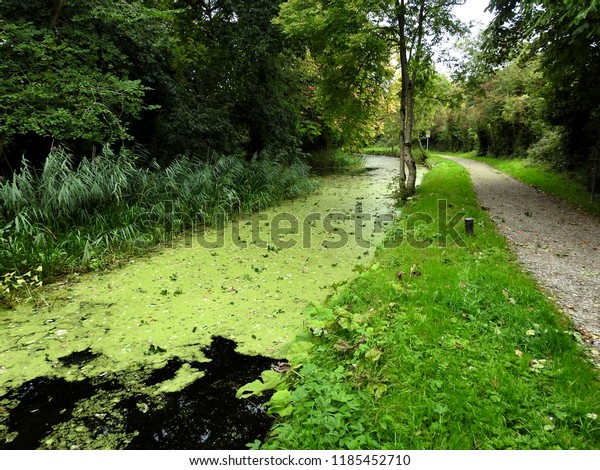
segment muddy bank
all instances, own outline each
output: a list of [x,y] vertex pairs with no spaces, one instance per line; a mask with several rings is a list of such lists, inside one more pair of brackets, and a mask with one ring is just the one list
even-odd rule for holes
[[[240,217],[217,230],[194,227],[187,237],[174,240],[173,246],[114,271],[80,276],[77,282],[53,286],[42,293],[45,302],[0,312],[0,443],[16,439],[9,420],[10,412],[19,406],[21,387],[40,381],[43,390],[45,381],[75,392],[75,403],[85,402],[85,407],[110,420],[122,421],[111,416],[103,397],[119,398],[119,403],[129,403],[144,415],[145,405],[128,401],[151,386],[152,396],[183,391],[194,386],[206,372],[201,365],[212,360],[202,349],[216,336],[237,342],[237,354],[245,356],[284,357],[286,349],[302,330],[303,310],[308,303],[322,301],[353,274],[353,267],[369,260],[382,236],[385,225],[394,217],[387,197],[389,181],[397,171],[397,160],[387,157],[370,157],[367,162],[369,170],[359,175],[321,177],[321,191],[262,213]],[[109,426],[106,439],[91,439],[82,444],[87,448],[118,448],[131,437],[132,429],[112,430]],[[60,436],[80,433],[89,426],[72,419],[65,423],[48,425],[52,429],[60,428]],[[151,385],[146,384],[147,377],[178,365],[174,378]],[[69,439],[53,438],[49,431],[41,444],[47,448],[70,448]],[[78,389],[91,393],[87,383],[93,395],[77,397]],[[163,443],[166,449],[175,444],[167,439]],[[192,408],[204,406],[196,402]]]

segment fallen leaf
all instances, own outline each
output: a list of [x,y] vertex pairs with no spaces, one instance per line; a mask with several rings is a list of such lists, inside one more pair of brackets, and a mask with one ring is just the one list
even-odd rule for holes
[[272,369],[277,372],[282,374],[288,372],[292,370],[292,368],[290,364],[286,362],[278,362],[272,366]]
[[356,348],[356,344],[355,346],[351,345],[346,341],[342,339],[341,338],[334,346],[335,349],[340,352],[345,351],[351,350]]
[[539,373],[545,368],[546,361],[547,360],[543,359],[535,360],[535,359],[530,361],[530,369],[532,372]]
[[410,275],[414,277],[419,277],[423,274],[415,268],[417,268],[417,267],[416,263],[415,265],[411,266]]
[[518,357],[522,357],[523,356],[523,352],[521,350],[517,349],[516,348],[515,353]]

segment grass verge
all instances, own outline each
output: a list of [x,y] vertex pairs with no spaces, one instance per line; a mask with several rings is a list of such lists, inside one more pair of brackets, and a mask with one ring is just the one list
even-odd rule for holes
[[[386,244],[377,251],[376,259],[323,306],[309,306],[306,337],[293,344],[289,353],[292,369],[284,382],[265,375],[264,384],[253,384],[258,394],[271,383],[277,390],[270,402],[270,412],[280,418],[266,443],[254,443],[254,447],[277,449],[597,449],[600,445],[600,376],[585,355],[579,334],[521,269],[485,212],[479,206],[465,169],[451,162],[434,159],[435,165],[393,229],[389,230]],[[475,235],[467,238],[461,224],[463,215],[475,218]],[[459,220],[455,234],[452,229],[455,220]]]
[[329,172],[350,172],[350,173],[363,171],[365,167],[365,158],[361,155],[357,155],[341,149],[329,148],[307,154],[307,162],[313,170],[318,173]]
[[[398,146],[394,147],[379,147],[373,146],[361,149],[360,152],[363,155],[382,156],[386,156],[399,157],[399,153],[400,149]],[[422,150],[415,146],[412,153],[414,158],[418,164],[425,164],[427,159],[430,152],[428,151]]]
[[444,152],[445,154],[462,157],[484,162],[539,190],[568,202],[592,214],[600,215],[600,195],[597,195],[594,201],[590,201],[590,194],[583,183],[577,181],[570,175],[566,173],[558,173],[545,164],[537,163],[527,159],[503,159],[487,157],[477,157],[470,153],[457,154]]

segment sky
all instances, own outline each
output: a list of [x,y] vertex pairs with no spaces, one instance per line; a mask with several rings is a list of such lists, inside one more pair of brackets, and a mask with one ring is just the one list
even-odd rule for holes
[[492,15],[488,12],[484,11],[488,4],[489,0],[466,0],[465,5],[456,6],[454,9],[455,14],[464,22],[475,21],[481,22],[485,25],[492,19]]
[[[483,29],[490,22],[493,16],[490,12],[484,12],[490,0],[466,0],[465,4],[454,7],[454,12],[457,17],[465,23],[474,22],[472,26],[471,32],[474,36]],[[448,48],[451,44],[446,44],[442,47],[438,48],[438,58],[452,56],[455,61],[460,59],[461,54],[458,50],[452,47]],[[444,60],[436,62],[436,67],[438,71],[450,77],[451,74],[450,64]]]

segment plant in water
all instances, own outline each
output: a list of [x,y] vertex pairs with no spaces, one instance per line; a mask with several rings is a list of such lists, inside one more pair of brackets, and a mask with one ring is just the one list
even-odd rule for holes
[[43,285],[43,281],[41,279],[41,273],[44,267],[40,266],[33,271],[29,271],[21,275],[15,271],[6,273],[1,277],[0,288],[0,303],[5,303],[10,304],[21,298],[33,299],[35,294],[35,290]]
[[217,225],[234,213],[262,209],[286,198],[292,198],[316,189],[306,164],[288,156],[266,154],[249,162],[237,156],[214,156],[210,162],[182,155],[165,168],[160,168],[155,162],[147,163],[148,158],[124,150],[117,154],[107,148],[93,159],[77,159],[62,148],[50,153],[42,169],[36,172],[26,160],[10,180],[0,182],[0,248],[0,273],[23,273],[42,265],[44,278],[79,269],[97,269],[105,264],[104,258],[117,252],[134,253],[195,225]]

